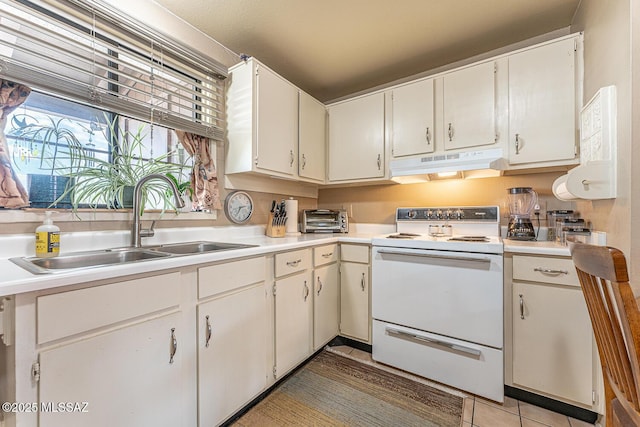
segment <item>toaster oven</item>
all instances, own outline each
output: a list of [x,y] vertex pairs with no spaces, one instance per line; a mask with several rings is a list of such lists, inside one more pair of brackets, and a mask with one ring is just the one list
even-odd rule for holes
[[324,232],[329,233],[348,233],[348,219],[346,210],[338,210],[316,209],[314,210],[303,210],[302,214],[301,229],[302,233],[320,233]]

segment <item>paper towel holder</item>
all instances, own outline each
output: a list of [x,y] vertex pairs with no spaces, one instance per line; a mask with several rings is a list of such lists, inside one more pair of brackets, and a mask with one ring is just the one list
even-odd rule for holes
[[588,200],[609,199],[617,197],[617,162],[616,113],[616,86],[608,86],[598,90],[591,100],[582,108],[580,115],[580,140],[581,164],[555,180],[552,186],[552,190],[555,197],[561,200],[571,200],[584,199]]

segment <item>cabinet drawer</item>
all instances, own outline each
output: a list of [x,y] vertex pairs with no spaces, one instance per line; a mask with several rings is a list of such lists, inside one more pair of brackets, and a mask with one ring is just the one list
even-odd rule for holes
[[314,248],[313,250],[314,266],[319,266],[330,263],[338,261],[338,248],[337,244],[333,244]]
[[37,342],[40,344],[142,316],[179,305],[181,279],[179,272],[127,281],[38,297],[37,302]]
[[311,253],[310,249],[300,250],[277,254],[275,256],[275,276],[279,277],[308,269],[311,265]]
[[340,249],[341,257],[341,261],[364,263],[369,264],[369,246],[365,245],[358,245],[342,244]]
[[558,284],[576,286],[580,286],[575,267],[571,258],[562,258],[542,257],[513,255],[513,278],[517,280],[533,281],[538,282]]
[[244,286],[264,281],[266,273],[266,265],[264,257],[254,258],[230,262],[204,267],[198,269],[198,296],[200,299],[232,290]]

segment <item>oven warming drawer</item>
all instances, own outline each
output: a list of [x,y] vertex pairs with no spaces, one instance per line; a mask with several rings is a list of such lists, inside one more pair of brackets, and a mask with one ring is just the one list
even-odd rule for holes
[[375,360],[469,392],[499,402],[504,400],[503,355],[502,350],[437,335],[377,320],[373,320],[373,359]]

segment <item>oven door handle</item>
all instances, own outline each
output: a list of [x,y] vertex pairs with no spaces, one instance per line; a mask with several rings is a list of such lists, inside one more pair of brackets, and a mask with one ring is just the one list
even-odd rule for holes
[[479,359],[482,354],[480,350],[475,349],[432,338],[422,336],[415,334],[397,330],[392,328],[386,327],[385,329],[388,334],[402,339],[406,339],[417,342],[424,345],[425,344],[432,346],[437,346],[452,351],[460,353],[473,358]]
[[419,252],[401,251],[397,251],[385,249],[378,249],[378,253],[384,254],[395,255],[416,256],[430,258],[443,259],[459,261],[463,261],[485,263],[491,263],[491,258],[459,257],[445,255],[439,255],[428,253]]

